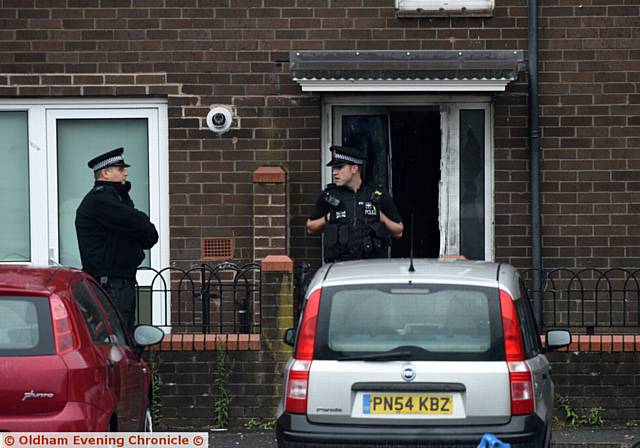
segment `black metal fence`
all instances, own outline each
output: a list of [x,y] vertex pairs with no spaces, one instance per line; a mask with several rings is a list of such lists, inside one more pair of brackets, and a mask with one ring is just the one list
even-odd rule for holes
[[203,264],[186,269],[171,267],[160,270],[140,267],[139,271],[147,281],[137,285],[137,318],[139,323],[152,323],[164,328],[171,328],[171,333],[261,333],[261,276],[260,265],[256,263],[240,265],[229,262],[223,262],[215,265]]
[[[576,333],[593,334],[620,333],[637,333],[640,328],[640,270],[630,270],[621,268],[599,269],[592,268],[578,269],[560,268],[541,272],[541,282],[535,288],[533,284],[533,269],[521,271],[530,301],[539,292],[542,302],[542,329],[567,328]],[[294,318],[297,323],[308,285],[315,272],[307,263],[300,263],[295,269]]]
[[294,268],[294,294],[293,301],[294,325],[297,326],[307,289],[311,280],[317,270],[311,268],[310,264],[306,262],[301,262]]
[[541,282],[537,287],[532,284],[533,270],[521,271],[530,299],[537,293],[541,296],[543,307],[543,328],[570,328],[575,331],[587,334],[610,333],[636,333],[640,325],[640,270],[630,270],[621,268],[599,269],[594,268],[576,269],[561,268],[541,272]]
[[[138,323],[151,323],[168,328],[175,333],[261,333],[261,298],[260,265],[256,263],[240,265],[229,262],[223,262],[218,264],[202,264],[186,269],[170,267],[158,271],[150,268],[140,268],[147,281],[137,286],[138,305],[137,310]],[[541,272],[541,282],[537,286],[532,284],[533,270],[521,271],[530,299],[536,294],[541,297],[543,308],[543,329],[556,328],[568,328],[577,333],[594,334],[617,333],[637,333],[640,326],[640,269],[634,270],[620,268],[600,269],[593,268],[579,269],[560,268]],[[294,271],[294,322],[297,323],[307,288],[315,272],[307,262],[298,263]]]

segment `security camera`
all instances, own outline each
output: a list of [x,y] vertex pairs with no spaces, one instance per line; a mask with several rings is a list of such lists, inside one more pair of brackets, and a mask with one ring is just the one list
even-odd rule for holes
[[232,115],[230,110],[225,107],[219,106],[213,108],[208,112],[206,120],[208,126],[211,131],[218,133],[223,133],[229,130],[231,126],[232,122]]

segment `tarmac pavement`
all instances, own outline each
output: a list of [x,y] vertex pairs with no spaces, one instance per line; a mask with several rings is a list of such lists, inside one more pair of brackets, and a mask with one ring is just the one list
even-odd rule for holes
[[[552,448],[632,448],[636,444],[640,447],[640,428],[566,428],[554,429]],[[229,431],[211,432],[209,439],[209,448],[264,448],[277,447],[274,431],[248,430]]]
[[557,448],[589,447],[600,448],[631,448],[636,446],[640,447],[640,428],[636,427],[628,428],[592,428],[588,427],[586,428],[562,428],[554,429],[552,443],[552,447]]

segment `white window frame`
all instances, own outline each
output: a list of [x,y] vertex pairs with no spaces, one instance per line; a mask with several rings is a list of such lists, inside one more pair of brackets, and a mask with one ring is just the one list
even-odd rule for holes
[[[57,119],[143,118],[148,120],[149,164],[149,204],[151,221],[157,226],[160,241],[151,250],[150,267],[158,271],[169,265],[169,205],[168,118],[166,101],[159,99],[127,99],[123,98],[109,99],[58,99],[41,98],[37,99],[0,99],[0,111],[26,111],[28,115],[29,162],[30,230],[31,262],[21,263],[41,266],[59,263],[58,241],[57,176]],[[162,306],[153,306],[153,322],[169,322],[170,313]],[[136,278],[140,285],[149,285],[156,274],[152,271],[141,270]],[[78,162],[78,169],[87,169],[87,177],[92,175],[84,160]]]
[[480,109],[485,111],[485,131],[484,150],[485,174],[484,178],[485,236],[485,260],[493,261],[495,256],[494,243],[494,169],[493,146],[493,111],[491,96],[428,95],[356,96],[325,95],[322,102],[322,131],[321,142],[323,150],[321,151],[322,165],[321,187],[332,181],[331,170],[325,166],[330,160],[329,148],[333,143],[333,138],[336,130],[333,130],[334,106],[366,107],[379,106],[438,106],[440,111],[442,136],[441,141],[441,176],[439,192],[440,255],[458,255],[460,250],[459,156],[459,110]]
[[428,13],[439,13],[440,16],[444,12],[463,14],[466,10],[467,14],[477,12],[492,13],[494,10],[494,0],[395,0],[395,8],[397,11],[421,13],[428,15]]

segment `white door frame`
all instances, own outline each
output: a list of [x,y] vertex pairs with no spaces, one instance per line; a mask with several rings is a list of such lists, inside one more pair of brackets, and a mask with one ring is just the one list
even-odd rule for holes
[[333,110],[334,106],[351,106],[355,109],[361,107],[364,115],[368,107],[377,106],[438,106],[441,116],[441,175],[439,199],[440,255],[458,255],[460,250],[460,231],[459,220],[460,212],[459,189],[459,111],[469,109],[481,109],[485,111],[485,133],[484,150],[485,174],[484,178],[485,194],[485,209],[484,213],[485,223],[485,260],[494,261],[494,175],[493,152],[493,116],[492,97],[484,95],[467,96],[463,95],[391,95],[387,96],[373,95],[325,95],[322,99],[322,113],[321,158],[323,166],[321,180],[321,187],[331,181],[331,172],[325,166],[330,157],[329,148],[333,143],[335,133],[333,120],[334,116]]
[[[46,121],[48,165],[52,167],[57,167],[57,121],[67,119],[146,119],[148,126],[149,158],[148,176],[149,182],[149,216],[152,222],[157,223],[161,218],[160,207],[161,202],[160,194],[159,164],[158,157],[152,156],[158,153],[158,110],[154,108],[144,109],[85,109],[81,110],[69,109],[47,109],[46,114]],[[50,258],[59,263],[58,200],[58,169],[52,169],[49,174],[49,185],[48,192],[50,208],[48,217],[49,221]],[[151,266],[166,266],[167,264],[162,264],[160,251],[157,245],[151,249]],[[79,161],[79,167],[85,168],[84,161]]]
[[[449,103],[441,106],[441,128],[443,132],[443,139],[441,162],[441,173],[447,173],[448,181],[443,181],[444,176],[441,176],[440,197],[441,254],[459,254],[460,246],[460,203],[459,199],[460,191],[460,137],[459,118],[461,110],[484,110],[485,114],[484,127],[484,217],[485,239],[485,260],[494,261],[494,199],[494,187],[493,142],[493,121],[491,104],[479,102],[465,102],[463,103]],[[441,231],[446,227],[447,232]]]

